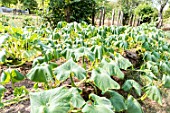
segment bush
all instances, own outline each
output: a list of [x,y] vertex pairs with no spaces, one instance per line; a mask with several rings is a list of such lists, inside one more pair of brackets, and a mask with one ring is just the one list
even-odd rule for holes
[[158,13],[157,9],[153,8],[150,4],[146,3],[142,4],[140,4],[137,8],[136,7],[134,12],[136,16],[137,14],[137,16],[141,17],[141,21],[143,21],[141,23],[151,22],[152,19],[156,20]]
[[164,12],[163,16],[165,19],[170,18],[170,7]]

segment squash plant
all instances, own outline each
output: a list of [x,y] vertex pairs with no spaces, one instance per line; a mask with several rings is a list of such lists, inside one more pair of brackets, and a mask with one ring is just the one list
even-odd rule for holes
[[[108,27],[104,26],[100,27],[96,27],[85,23],[80,23],[72,22],[74,23],[59,22],[54,30],[42,26],[39,28],[25,28],[17,33],[17,29],[7,30],[7,32],[11,34],[10,39],[6,38],[6,43],[2,43],[0,58],[0,63],[4,64],[8,64],[9,57],[20,58],[24,61],[33,61],[32,67],[26,75],[27,78],[36,83],[42,83],[46,86],[44,91],[37,90],[34,92],[30,92],[31,110],[32,113],[37,113],[46,112],[50,113],[59,112],[63,113],[72,112],[95,113],[101,113],[105,112],[110,113],[118,112],[137,113],[143,113],[140,102],[148,98],[155,101],[161,105],[162,103],[161,88],[170,88],[170,54],[168,48],[170,45],[165,42],[163,32],[150,25],[144,24],[138,27],[118,26],[119,27],[113,26]],[[4,85],[10,81],[14,83],[24,79],[18,71],[14,69],[11,69],[12,71],[3,70],[0,83]],[[32,49],[35,50],[35,54],[31,52],[30,56],[22,56],[21,53],[32,51]],[[23,89],[17,89],[16,92],[20,92],[24,91],[24,86]],[[20,47],[16,47],[18,43],[17,39],[21,42]],[[14,46],[18,51],[13,49]],[[8,50],[10,46],[12,50]],[[61,61],[62,63],[56,64]],[[137,65],[133,64],[137,62]]]

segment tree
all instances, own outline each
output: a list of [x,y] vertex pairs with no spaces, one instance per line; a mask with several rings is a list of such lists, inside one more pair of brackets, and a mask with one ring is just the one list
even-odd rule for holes
[[23,6],[25,8],[29,9],[29,13],[31,13],[31,11],[36,9],[38,6],[38,4],[36,0],[22,0]]
[[1,2],[3,6],[7,6],[10,7],[10,5],[16,3],[18,1],[16,0],[0,0],[0,2]]
[[167,19],[168,18],[170,18],[170,7],[164,12],[163,16],[164,15],[163,17]]
[[[58,22],[60,21],[75,22],[73,21],[79,22],[86,21],[84,22],[91,23],[91,18],[95,18],[94,17],[96,13],[97,5],[97,1],[102,1],[100,0],[50,0],[47,12],[43,14],[43,16],[45,21],[50,23],[51,27],[55,28]],[[94,23],[93,21],[92,23]]]
[[158,17],[157,28],[160,28],[163,24],[163,12],[164,8],[167,4],[169,1],[170,0],[152,0],[153,4],[154,3],[158,10]]
[[158,13],[156,8],[155,8],[150,4],[152,3],[142,3],[139,5],[138,6],[136,9],[135,7],[134,14],[141,17],[141,21],[142,23],[151,22],[151,20],[156,18]]

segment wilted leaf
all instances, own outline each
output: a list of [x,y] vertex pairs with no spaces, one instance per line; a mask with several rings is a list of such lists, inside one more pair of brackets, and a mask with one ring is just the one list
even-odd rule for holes
[[115,81],[112,79],[111,78],[109,74],[108,75],[108,71],[107,73],[104,69],[101,68],[97,68],[99,69],[95,69],[92,71],[92,75],[90,79],[94,81],[95,85],[104,92],[110,89],[120,89],[120,85]]
[[69,60],[65,63],[58,67],[54,70],[54,74],[55,74],[58,80],[63,81],[67,79],[70,75],[72,73],[74,73],[74,77],[75,76],[79,79],[84,79],[86,76],[86,71],[72,60],[71,58],[70,60]]
[[129,95],[126,101],[127,107],[127,113],[143,113],[143,111],[140,104],[139,103],[134,97],[130,95],[130,97]]
[[85,113],[114,113],[112,109],[113,107],[111,104],[111,103],[108,99],[104,97],[100,97],[94,94],[90,94],[90,98],[95,102],[93,104],[91,101],[87,102],[85,106],[83,107],[82,112]]
[[88,48],[84,47],[79,47],[81,48],[76,49],[74,52],[75,57],[77,61],[78,61],[80,57],[85,56],[86,56],[91,60],[89,61],[94,61],[95,57],[93,52],[91,52]]
[[44,64],[37,65],[29,71],[29,72],[26,76],[31,80],[35,82],[43,82],[47,83],[51,81],[53,81],[53,75],[52,70],[49,64],[45,63],[42,63]]
[[137,96],[141,96],[141,87],[140,86],[136,81],[132,80],[126,80],[122,87],[122,88],[124,91],[128,91],[132,89],[133,87],[135,90],[135,92],[139,95]]
[[109,75],[113,75],[119,77],[117,78],[123,79],[124,78],[124,74],[117,65],[116,62],[115,62],[111,59],[103,59],[101,62],[101,64],[102,68],[106,70],[109,74]]
[[91,49],[91,51],[95,54],[95,58],[101,60],[102,60],[103,56],[106,51],[106,48],[105,47],[96,45],[97,46],[93,46]]
[[127,59],[120,55],[121,54],[116,53],[115,58],[116,62],[119,67],[120,68],[126,70],[127,70],[128,67],[132,66],[131,62]]
[[107,91],[106,93],[109,97],[110,102],[111,100],[112,105],[116,112],[118,112],[123,111],[127,109],[127,106],[126,106],[124,97],[118,93],[112,90]]
[[163,76],[162,81],[165,88],[170,88],[170,76],[164,75]]
[[82,98],[80,94],[76,88],[71,88],[70,91],[71,92],[73,96],[72,97],[71,102],[75,108],[80,108],[85,104],[85,100]]
[[150,97],[150,99],[155,101],[161,105],[162,105],[162,99],[159,89],[155,86],[147,86],[145,89],[145,96],[146,94],[149,99]]
[[114,111],[106,106],[102,105],[91,105],[87,103],[83,108],[82,111],[84,113],[114,113]]

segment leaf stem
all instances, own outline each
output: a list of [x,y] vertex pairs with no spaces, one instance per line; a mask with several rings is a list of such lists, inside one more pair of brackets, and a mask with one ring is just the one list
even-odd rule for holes
[[3,101],[4,105],[3,107],[10,106],[11,104],[15,104],[22,101],[30,99],[29,98],[29,96],[22,98],[23,96],[22,97],[18,97],[11,99],[13,100],[8,100],[4,102]]
[[84,54],[82,59],[83,61],[83,68],[86,69],[85,57]]
[[75,85],[72,75],[73,77],[73,73],[70,74],[71,85],[74,87],[76,87],[76,85]]

